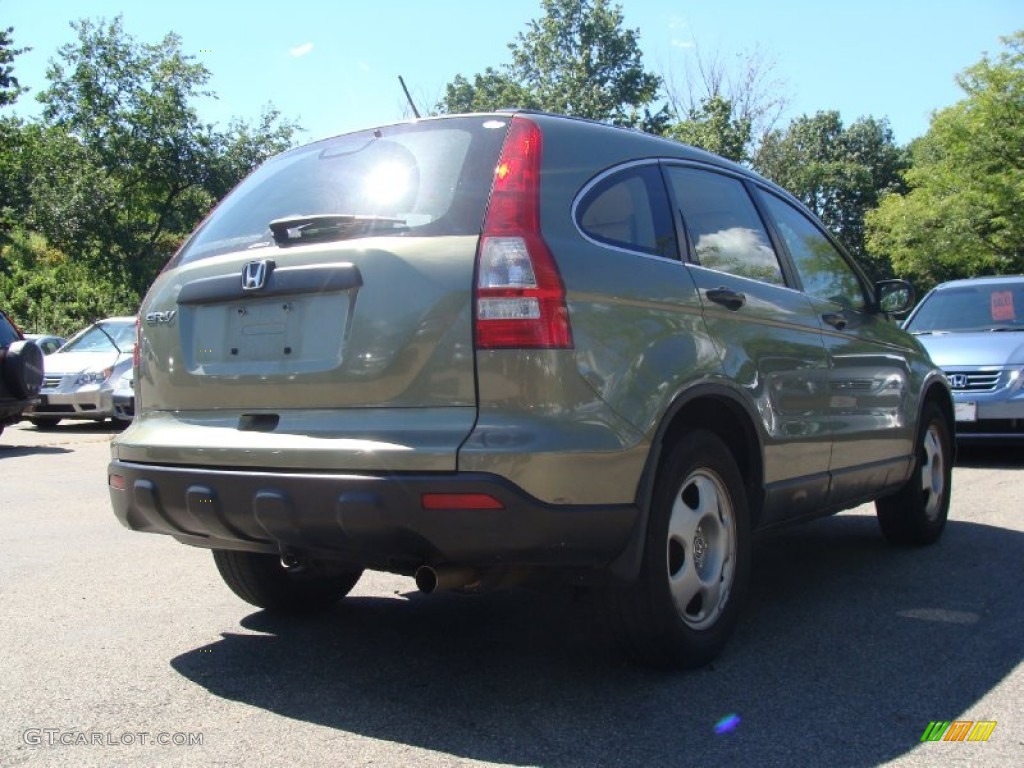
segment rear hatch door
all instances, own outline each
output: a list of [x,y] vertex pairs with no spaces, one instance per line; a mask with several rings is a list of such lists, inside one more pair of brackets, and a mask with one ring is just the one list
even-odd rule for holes
[[423,121],[349,135],[300,148],[272,160],[237,188],[188,242],[155,283],[142,309],[140,370],[136,382],[139,418],[117,444],[122,459],[278,467],[373,469],[455,469],[455,453],[476,420],[476,395],[473,352],[472,290],[477,243],[497,160],[510,117],[480,117]]

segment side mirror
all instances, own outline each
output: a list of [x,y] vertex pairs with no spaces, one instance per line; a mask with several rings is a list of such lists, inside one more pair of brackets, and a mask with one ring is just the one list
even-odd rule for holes
[[909,281],[898,279],[890,279],[877,282],[875,286],[877,302],[879,309],[887,314],[894,315],[906,314],[915,304],[916,296],[914,289]]

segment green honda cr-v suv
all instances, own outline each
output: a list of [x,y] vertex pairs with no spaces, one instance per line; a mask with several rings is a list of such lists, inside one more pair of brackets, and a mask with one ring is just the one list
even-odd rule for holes
[[422,589],[482,590],[553,574],[597,587],[629,654],[653,664],[696,665],[711,659],[727,640],[749,581],[752,533],[790,521],[827,514],[875,499],[884,537],[903,545],[933,542],[943,530],[950,498],[954,414],[948,384],[920,346],[891,319],[914,299],[902,280],[872,285],[815,218],[792,196],[740,166],[678,143],[596,123],[537,113],[511,112],[444,117],[391,125],[310,144],[271,159],[234,190],[175,255],[149,291],[139,315],[134,423],[113,441],[108,481],[115,514],[126,526],[210,549],[223,579],[242,599],[272,611],[327,609],[348,593],[365,568],[411,575]]

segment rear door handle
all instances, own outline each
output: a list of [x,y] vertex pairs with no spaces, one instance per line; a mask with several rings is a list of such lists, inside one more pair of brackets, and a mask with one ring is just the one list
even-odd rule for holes
[[744,306],[746,299],[745,295],[740,292],[733,291],[724,287],[707,290],[706,295],[709,300],[720,304],[731,310],[737,310]]
[[847,320],[842,314],[836,313],[827,313],[822,316],[822,318],[825,322],[838,330],[844,330],[847,326]]

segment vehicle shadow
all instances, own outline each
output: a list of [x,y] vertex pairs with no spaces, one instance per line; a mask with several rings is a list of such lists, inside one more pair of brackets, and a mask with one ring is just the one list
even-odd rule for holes
[[85,435],[100,434],[114,434],[124,431],[125,427],[121,425],[116,425],[108,420],[100,422],[89,420],[74,421],[69,419],[60,422],[55,426],[44,429],[40,429],[23,421],[22,428],[42,435],[81,434]]
[[64,454],[74,452],[70,449],[57,446],[35,445],[7,445],[3,443],[3,437],[0,437],[0,458],[11,457],[19,457],[49,454]]
[[[848,513],[775,534],[756,545],[752,593],[735,636],[718,662],[698,671],[672,673],[625,664],[612,649],[587,598],[566,589],[545,593],[518,591],[471,599],[455,595],[351,597],[326,617],[297,621],[254,613],[241,622],[252,634],[227,634],[217,642],[172,659],[172,668],[214,694],[293,718],[349,732],[475,760],[535,766],[794,764],[868,766],[894,759],[915,747],[930,720],[954,720],[995,686],[1023,660],[1024,605],[1018,596],[1024,534],[953,520],[938,546],[898,550],[883,543],[873,516]],[[740,719],[732,731],[716,734],[716,723],[733,714]]]

